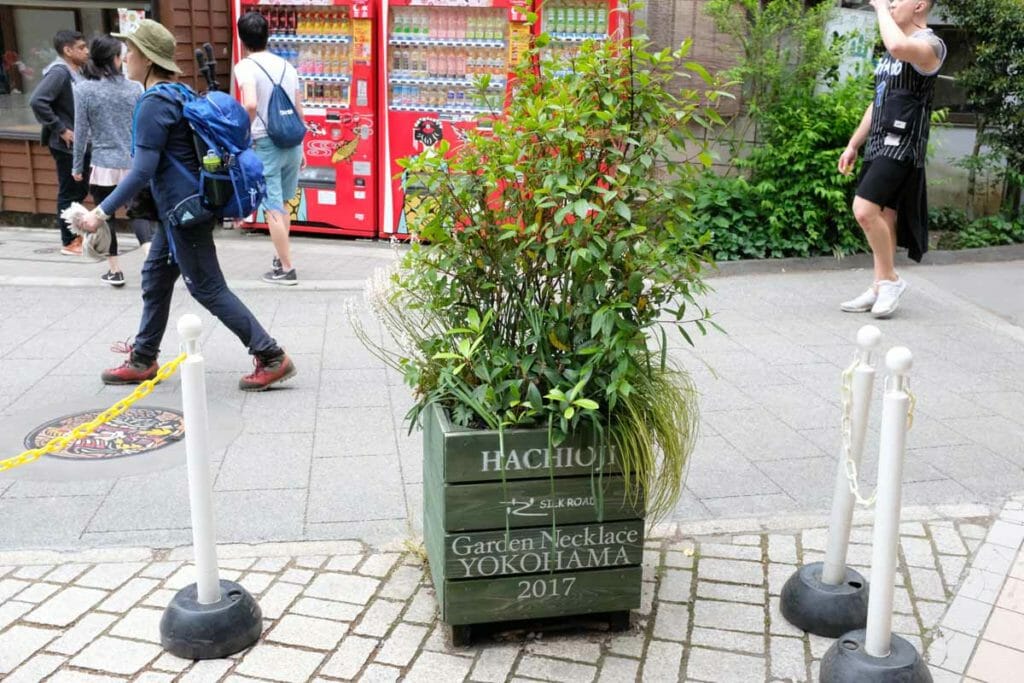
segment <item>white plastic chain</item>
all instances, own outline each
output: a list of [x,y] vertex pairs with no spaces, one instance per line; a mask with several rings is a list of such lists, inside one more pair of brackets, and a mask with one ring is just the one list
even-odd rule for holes
[[[877,497],[877,487],[868,498],[864,498],[861,494],[859,486],[859,476],[857,464],[851,457],[852,441],[852,380],[854,372],[861,362],[859,354],[855,354],[853,362],[842,373],[841,391],[842,401],[842,420],[841,427],[843,452],[845,460],[845,467],[850,491],[854,496],[857,504],[869,508],[875,504]],[[909,398],[907,430],[912,429],[916,402],[916,396],[909,390],[909,380],[905,380],[904,389]],[[889,377],[884,384],[887,388]]]
[[856,462],[851,458],[852,440],[852,380],[854,372],[861,362],[859,354],[855,354],[853,362],[843,371],[841,385],[842,413],[841,431],[842,445],[849,488],[859,506],[872,507],[877,499],[877,488],[867,499],[860,494],[858,469]]

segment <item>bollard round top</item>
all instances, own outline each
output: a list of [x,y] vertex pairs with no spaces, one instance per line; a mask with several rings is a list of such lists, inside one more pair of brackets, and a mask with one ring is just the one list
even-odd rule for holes
[[894,347],[887,352],[886,359],[886,365],[891,372],[896,375],[903,375],[908,373],[912,366],[913,362],[913,356],[909,349],[905,347]]
[[189,313],[184,315],[178,320],[177,327],[178,334],[186,341],[197,340],[202,332],[202,324],[200,318],[194,314]]
[[876,326],[870,325],[866,325],[861,327],[857,334],[857,343],[864,351],[871,351],[877,348],[881,344],[882,333]]

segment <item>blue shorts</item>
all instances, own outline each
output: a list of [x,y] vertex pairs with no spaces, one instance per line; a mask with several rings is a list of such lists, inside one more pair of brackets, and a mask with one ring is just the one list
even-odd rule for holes
[[267,193],[264,203],[264,209],[285,213],[284,202],[294,197],[298,188],[298,177],[303,155],[303,145],[288,149],[278,148],[267,136],[254,141],[254,149],[263,164]]

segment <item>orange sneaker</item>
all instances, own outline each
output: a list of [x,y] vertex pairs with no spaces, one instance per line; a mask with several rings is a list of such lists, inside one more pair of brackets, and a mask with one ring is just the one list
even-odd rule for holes
[[274,384],[284,381],[296,375],[296,369],[292,361],[287,355],[282,353],[278,358],[268,361],[257,356],[253,358],[255,369],[252,373],[243,377],[239,382],[239,390],[254,392],[266,390]]
[[82,241],[82,236],[76,236],[71,242],[61,248],[60,252],[62,255],[75,256],[81,256],[83,252]]
[[119,342],[110,348],[116,353],[128,353],[128,358],[119,366],[105,370],[101,374],[101,378],[104,384],[111,385],[119,385],[136,384],[153,379],[158,375],[159,366],[155,359],[148,362],[135,354],[130,342]]
[[157,375],[159,367],[156,361],[147,363],[132,355],[120,366],[104,370],[101,375],[103,383],[109,385],[122,385],[135,384],[154,379]]

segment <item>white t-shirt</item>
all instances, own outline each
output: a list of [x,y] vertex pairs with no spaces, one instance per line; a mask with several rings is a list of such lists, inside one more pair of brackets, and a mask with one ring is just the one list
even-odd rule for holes
[[286,94],[294,101],[298,87],[298,76],[295,68],[282,58],[266,51],[253,54],[237,63],[234,68],[234,76],[239,86],[249,83],[255,83],[257,98],[257,116],[252,123],[251,133],[254,140],[267,137],[265,123],[267,117],[269,100],[274,85],[280,82]]

